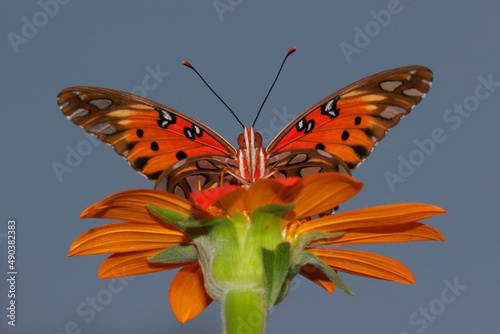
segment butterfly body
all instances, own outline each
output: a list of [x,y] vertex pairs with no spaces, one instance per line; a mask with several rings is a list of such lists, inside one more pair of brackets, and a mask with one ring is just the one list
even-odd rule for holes
[[193,191],[229,184],[247,185],[260,178],[275,177],[304,177],[312,173],[331,171],[349,173],[368,157],[374,147],[385,135],[390,128],[396,124],[424,97],[431,85],[432,72],[423,66],[409,66],[375,74],[350,85],[327,97],[306,110],[281,131],[266,147],[262,146],[262,137],[252,128],[245,128],[243,134],[238,137],[238,150],[214,131],[201,123],[173,109],[135,95],[110,89],[89,87],[70,87],[59,93],[58,104],[67,118],[110,145],[129,162],[134,169],[156,183],[155,188],[171,192],[186,197]]

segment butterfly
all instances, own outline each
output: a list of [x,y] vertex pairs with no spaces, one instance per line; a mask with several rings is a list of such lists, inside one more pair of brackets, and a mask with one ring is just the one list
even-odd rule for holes
[[432,72],[424,66],[409,66],[389,70],[364,78],[332,94],[315,104],[299,115],[284,128],[266,147],[262,147],[262,136],[251,127],[246,128],[238,138],[238,149],[209,127],[178,111],[142,97],[112,89],[89,87],[68,87],[58,95],[58,103],[64,115],[73,122],[111,146],[138,172],[155,182],[155,188],[173,193],[186,198],[194,191],[230,184],[247,185],[260,178],[277,177],[305,177],[314,173],[333,171],[348,174],[369,156],[376,144],[417,104],[424,98],[432,83]]

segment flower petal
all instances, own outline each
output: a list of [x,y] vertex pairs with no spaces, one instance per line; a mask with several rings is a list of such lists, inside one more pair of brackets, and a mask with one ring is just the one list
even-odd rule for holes
[[188,243],[192,240],[181,231],[166,224],[152,223],[136,223],[126,222],[109,224],[97,227],[82,234],[72,243],[68,256],[76,256],[107,253],[116,253],[138,251],[166,248],[179,243]]
[[197,262],[184,266],[175,276],[170,285],[169,294],[170,305],[175,316],[182,324],[194,318],[206,308],[213,300],[207,293],[204,286],[204,280],[201,268]]
[[285,224],[292,222],[298,219],[307,217],[322,213],[332,209],[349,199],[361,190],[363,183],[357,181],[353,178],[345,174],[330,172],[326,172],[313,175],[306,178],[301,182],[303,186],[294,201],[296,205],[295,209],[285,216]]
[[231,216],[237,211],[242,212],[246,211],[246,204],[247,190],[242,187],[239,188],[223,196],[216,201],[213,205],[221,210]]
[[248,191],[246,206],[248,211],[251,212],[255,211],[258,207],[271,204],[278,205],[285,205],[293,203],[303,187],[302,184],[303,179],[297,178],[293,178],[287,179],[283,178],[281,179],[259,179],[251,185]]
[[300,274],[310,280],[322,287],[330,293],[333,293],[336,287],[334,283],[330,281],[326,275],[318,268],[311,264],[306,264],[300,268],[299,273]]
[[305,248],[309,251],[314,254],[333,269],[344,272],[356,275],[386,280],[395,281],[408,284],[414,284],[415,280],[413,275],[408,268],[397,261],[381,255],[367,252],[351,250],[344,250],[321,248]]
[[211,215],[194,204],[190,201],[170,193],[156,190],[139,189],[124,191],[114,194],[95,204],[88,208],[82,213],[81,218],[102,218],[124,220],[138,222],[154,222],[160,220],[150,213],[145,205],[151,205],[173,210],[191,216],[195,216],[204,219],[209,219]]
[[146,258],[153,256],[164,249],[157,249],[155,250],[142,251],[123,253],[113,254],[103,261],[99,269],[98,274],[99,278],[107,278],[129,276],[144,274],[173,269],[184,265],[187,263],[177,263],[167,264],[163,263],[157,264],[148,262]]
[[346,231],[350,229],[381,226],[385,226],[393,224],[399,224],[416,221],[437,215],[446,213],[446,211],[438,207],[432,205],[408,203],[409,204],[395,204],[362,209],[341,213],[309,221],[301,225],[295,233],[300,234],[312,230],[316,231],[335,232]]
[[203,209],[207,209],[211,205],[219,199],[225,195],[241,187],[236,185],[226,185],[228,186],[217,187],[190,193],[190,197],[192,198],[195,203]]
[[441,241],[445,241],[444,236],[437,230],[427,225],[416,222],[411,222],[395,225],[361,228],[353,229],[349,229],[341,236],[327,240],[319,240],[311,243],[311,245],[317,244],[326,245],[350,245],[359,244],[382,243],[404,242],[423,241],[437,240]]

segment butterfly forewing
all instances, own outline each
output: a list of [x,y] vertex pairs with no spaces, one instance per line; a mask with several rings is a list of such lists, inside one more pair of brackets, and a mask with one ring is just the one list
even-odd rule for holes
[[[110,145],[129,162],[132,167],[156,183],[156,188],[187,197],[194,191],[247,181],[247,185],[255,179],[244,179],[249,167],[237,159],[237,151],[231,144],[205,125],[173,109],[141,97],[111,89],[88,87],[70,87],[59,93],[58,102],[64,115],[73,122]],[[409,113],[412,108],[421,101],[431,86],[432,72],[423,66],[409,66],[375,74],[348,86],[322,100],[297,117],[272,140],[261,160],[263,164],[267,161],[266,177],[306,177],[311,174],[330,171],[350,174],[371,152],[373,148],[400,119]],[[260,146],[253,148],[244,162],[261,150]],[[238,156],[247,151],[241,149]]]
[[212,154],[233,157],[237,150],[227,141],[205,125],[173,109],[135,95],[110,89],[89,87],[70,87],[59,93],[58,102],[63,113],[72,121],[111,146],[130,163],[133,168],[150,179],[155,181],[162,172],[179,161],[191,157]]
[[408,114],[413,107],[420,102],[430,88],[432,80],[432,72],[427,68],[420,66],[409,66],[379,73],[368,77],[348,86],[329,96],[311,107],[292,121],[267,147],[268,154],[274,154],[292,149],[309,149],[314,148],[330,152],[346,162],[351,170],[355,168],[368,157],[374,147],[385,135],[389,129],[398,123],[401,118]]

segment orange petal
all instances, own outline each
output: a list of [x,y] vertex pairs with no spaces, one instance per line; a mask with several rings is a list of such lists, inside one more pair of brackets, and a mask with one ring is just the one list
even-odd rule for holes
[[302,180],[303,187],[295,199],[295,209],[288,213],[285,217],[285,224],[301,218],[307,217],[330,210],[344,202],[360,191],[363,185],[362,183],[347,175],[338,173],[328,172],[312,175]]
[[324,262],[332,268],[332,269],[356,275],[368,277],[399,282],[409,284],[414,284],[415,280],[413,275],[408,268],[393,259],[377,254],[367,252],[352,250],[344,250],[321,248],[305,248],[320,258]]
[[186,199],[180,197],[166,192],[154,190],[141,189],[129,190],[120,192],[112,195],[91,206],[82,213],[81,218],[102,218],[124,220],[138,222],[148,222],[161,221],[148,211],[146,205],[152,205],[176,211],[189,216],[195,216],[204,219],[209,219],[211,215]]
[[329,216],[309,221],[303,224],[297,229],[296,233],[299,234],[310,231],[338,232],[356,228],[360,228],[382,226],[412,222],[448,212],[438,207],[432,205],[408,203],[409,204],[395,204],[362,209],[347,212],[339,213]]
[[243,187],[239,187],[239,188],[223,196],[217,200],[214,204],[214,206],[220,209],[225,212],[231,216],[233,215],[236,210],[242,212],[246,211],[246,201],[247,191]]
[[202,208],[202,209],[206,209],[216,201],[225,195],[241,187],[241,186],[232,185],[223,186],[207,189],[190,193],[189,197],[190,196],[196,204]]
[[307,278],[322,287],[330,293],[333,293],[336,287],[320,269],[311,264],[307,264],[302,266],[298,273]]
[[175,276],[170,285],[169,294],[170,305],[175,316],[182,324],[194,318],[206,308],[213,300],[207,293],[204,286],[204,280],[201,268],[197,262],[184,266]]
[[253,183],[248,190],[247,203],[247,208],[249,212],[252,212],[260,206],[272,204],[279,205],[284,205],[293,203],[300,192],[303,186],[302,184],[303,180],[299,178],[294,178],[290,179],[260,179]]
[[76,256],[107,253],[116,253],[137,251],[166,248],[175,244],[191,242],[191,239],[181,231],[166,224],[154,223],[133,223],[127,222],[109,224],[97,227],[82,234],[72,243],[68,256]]
[[371,227],[365,228],[349,229],[342,236],[329,240],[319,240],[310,244],[335,245],[350,245],[359,244],[382,243],[404,242],[423,241],[437,240],[441,241],[445,241],[444,236],[437,230],[427,225],[416,222],[411,222],[395,225]]
[[107,278],[129,276],[144,274],[167,270],[173,269],[184,265],[187,263],[174,263],[170,264],[160,263],[149,263],[146,258],[153,256],[164,249],[157,249],[155,250],[142,251],[123,253],[113,254],[103,261],[99,269],[98,274],[99,278]]

